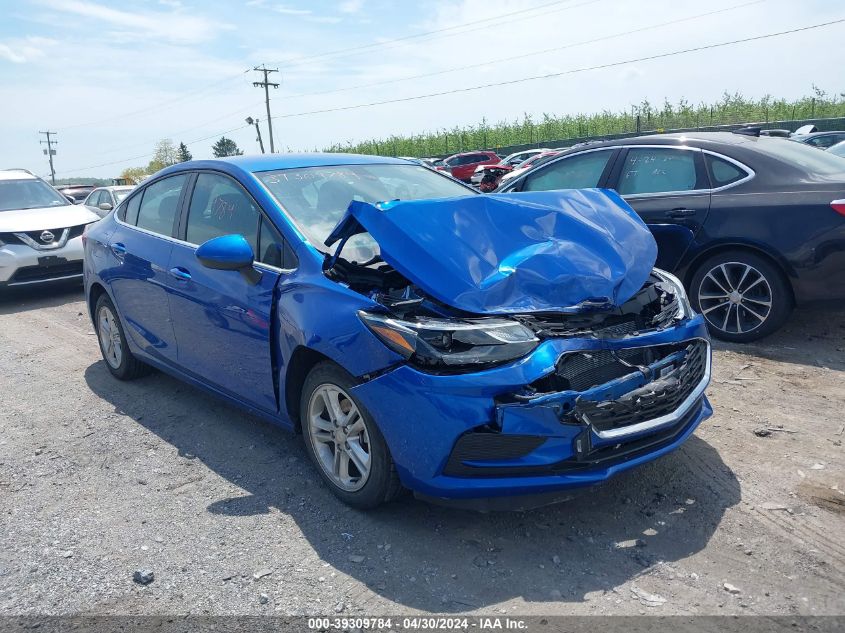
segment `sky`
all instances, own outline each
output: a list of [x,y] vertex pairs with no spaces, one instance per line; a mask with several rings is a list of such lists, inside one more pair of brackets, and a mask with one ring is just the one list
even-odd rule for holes
[[845,23],[753,42],[496,87],[340,111],[309,114],[314,111],[348,107],[620,62],[845,18],[843,0],[517,0],[205,0],[0,0],[0,168],[23,167],[43,176],[50,174],[38,131],[57,131],[56,177],[115,177],[126,167],[146,165],[160,138],[186,143],[195,158],[211,157],[211,145],[224,133],[248,153],[260,152],[254,128],[245,123],[246,116],[258,117],[269,150],[263,90],[252,85],[262,77],[251,69],[260,63],[279,70],[271,78],[282,85],[270,93],[276,149],[282,151],[311,151],[342,143],[423,132],[532,115],[626,110],[640,101],[716,101],[726,91],[752,97],[772,96],[792,99],[810,94],[813,84],[833,94],[845,91]]

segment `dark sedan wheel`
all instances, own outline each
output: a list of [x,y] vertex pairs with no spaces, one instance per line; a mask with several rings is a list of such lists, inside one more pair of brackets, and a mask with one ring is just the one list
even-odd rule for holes
[[750,342],[769,335],[781,327],[788,317],[792,307],[792,297],[788,286],[781,272],[766,259],[749,252],[733,251],[719,254],[710,258],[699,267],[692,280],[690,293],[694,306],[704,317],[712,334],[719,339],[735,342]]
[[360,509],[369,509],[395,498],[402,490],[392,459],[383,437],[368,411],[349,394],[355,383],[354,379],[338,366],[325,361],[315,366],[308,375],[303,388],[300,406],[301,425],[307,451],[322,477],[334,494],[347,504]]
[[107,295],[103,293],[98,300],[95,309],[95,323],[102,356],[110,372],[120,380],[129,380],[140,376],[149,372],[149,367],[140,361],[133,355],[126,342],[126,338],[115,308]]

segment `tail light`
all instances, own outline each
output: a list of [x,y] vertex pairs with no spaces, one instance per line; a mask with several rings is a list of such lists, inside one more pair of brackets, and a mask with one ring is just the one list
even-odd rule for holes
[[830,203],[833,210],[841,215],[845,216],[845,199],[838,199],[840,200],[835,200]]
[[87,242],[87,233],[91,224],[86,224],[83,229],[83,231],[81,236],[81,240],[84,248]]

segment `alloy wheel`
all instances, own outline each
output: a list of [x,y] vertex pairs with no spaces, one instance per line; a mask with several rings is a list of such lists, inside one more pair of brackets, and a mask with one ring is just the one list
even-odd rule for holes
[[742,262],[724,262],[710,269],[704,276],[698,289],[698,301],[701,312],[712,327],[726,333],[735,334],[746,334],[760,327],[768,318],[772,310],[773,296],[771,286],[766,278],[757,268]]
[[333,483],[345,491],[353,492],[361,489],[366,483],[370,473],[372,457],[370,440],[365,422],[358,408],[350,397],[344,390],[333,384],[322,384],[315,389],[310,397],[308,409],[308,431],[320,466]]
[[122,344],[116,318],[110,307],[104,305],[100,307],[98,314],[98,327],[99,337],[104,358],[109,365],[115,369],[120,367],[123,357]]

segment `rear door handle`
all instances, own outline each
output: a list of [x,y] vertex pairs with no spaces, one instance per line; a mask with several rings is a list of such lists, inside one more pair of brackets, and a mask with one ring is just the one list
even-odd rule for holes
[[670,218],[680,218],[692,216],[698,212],[694,209],[684,208],[678,208],[667,212],[665,215]]
[[170,269],[170,273],[175,279],[186,281],[191,280],[191,276],[190,272],[186,269],[181,267],[175,267]]
[[114,255],[119,258],[123,257],[126,253],[127,250],[124,244],[120,243],[114,243],[109,246]]

